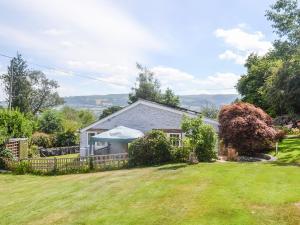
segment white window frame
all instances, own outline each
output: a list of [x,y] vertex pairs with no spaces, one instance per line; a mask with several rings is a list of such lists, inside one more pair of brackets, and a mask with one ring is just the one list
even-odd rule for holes
[[173,144],[171,141],[172,146],[176,147],[181,147],[182,145],[182,133],[168,133],[168,138],[171,139],[171,135],[175,135],[179,137],[178,138],[179,143],[178,141],[178,146],[177,145],[173,145]]

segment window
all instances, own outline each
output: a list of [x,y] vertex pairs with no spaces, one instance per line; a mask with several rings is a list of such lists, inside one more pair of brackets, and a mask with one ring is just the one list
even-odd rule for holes
[[181,135],[178,133],[170,133],[169,135],[170,141],[172,145],[177,147],[180,146],[181,146]]
[[95,136],[96,134],[96,132],[88,132],[87,135],[87,145],[88,147],[92,136]]

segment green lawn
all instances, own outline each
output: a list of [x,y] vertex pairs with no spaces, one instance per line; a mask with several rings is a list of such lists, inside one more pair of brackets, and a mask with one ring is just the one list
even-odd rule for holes
[[79,153],[75,153],[73,154],[69,154],[57,156],[53,156],[45,157],[46,158],[76,158],[80,156],[80,154]]
[[[282,152],[280,156],[280,163],[203,163],[195,165],[175,164],[166,166],[83,174],[56,176],[43,176],[0,174],[0,200],[1,204],[0,217],[0,224],[105,224],[109,225],[120,224],[134,225],[153,224],[161,225],[168,224],[174,225],[189,224],[199,225],[206,224],[212,225],[217,224],[231,225],[264,224],[299,225],[300,217],[300,188],[300,167],[295,164],[291,165]],[[290,150],[284,154],[291,154],[294,163],[300,150],[293,141],[285,140],[281,146],[286,145]],[[294,144],[296,148],[290,146]]]
[[300,165],[300,138],[288,138],[290,139],[285,139],[283,142],[279,144],[279,152],[277,156],[275,157],[278,157],[279,162],[286,163],[294,163]]

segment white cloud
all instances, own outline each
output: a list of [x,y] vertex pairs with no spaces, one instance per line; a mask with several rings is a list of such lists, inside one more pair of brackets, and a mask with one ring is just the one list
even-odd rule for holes
[[167,44],[133,17],[111,2],[91,0],[90,1],[68,0],[39,1],[35,0],[21,0],[9,2],[11,8],[22,8],[22,12],[25,12],[28,17],[28,21],[35,20],[40,22],[34,25],[36,29],[27,29],[33,24],[26,24],[26,20],[21,25],[0,23],[0,35],[1,41],[10,44],[16,49],[23,50],[28,48],[35,58],[44,57],[55,60],[61,67],[65,67],[68,61],[93,61],[99,64],[122,65],[135,65],[135,61],[142,61],[147,62],[148,53],[157,52],[164,52],[167,48]]
[[[47,62],[39,64],[54,65],[59,68],[63,68],[67,72],[60,71],[44,70],[50,77],[58,80],[61,86],[59,92],[63,95],[85,95],[99,93],[103,94],[112,93],[125,93],[130,91],[130,87],[134,84],[137,73],[135,66],[136,61],[150,63],[148,57],[151,53],[164,53],[169,50],[169,43],[161,38],[159,34],[155,34],[132,16],[122,10],[115,4],[110,1],[101,1],[91,0],[87,1],[73,0],[58,0],[48,1],[26,0],[8,2],[12,9],[21,7],[28,19],[21,23],[15,24],[8,21],[4,24],[0,22],[0,39],[6,45],[22,51],[27,49],[33,63],[39,63],[34,59]],[[178,94],[217,93],[236,93],[232,89],[239,76],[231,73],[216,73],[202,79],[180,69],[164,66],[156,66],[151,68],[161,82],[163,88],[170,87]],[[229,58],[235,60],[242,61],[239,57],[240,52],[244,53],[249,48],[240,43],[237,49],[220,56],[224,59]],[[216,35],[224,40],[230,47],[234,46],[234,40],[227,30],[219,29]],[[92,79],[75,79],[75,74],[94,78]],[[33,25],[25,22],[37,20],[40,22]],[[244,25],[240,25],[238,29],[242,31]],[[262,36],[257,40],[260,44]]]
[[61,41],[60,44],[62,47],[69,48],[74,47],[74,43],[73,43],[70,41]]
[[224,42],[230,49],[227,50],[219,55],[219,58],[223,60],[234,60],[238,64],[244,64],[245,60],[246,60],[247,56],[253,52],[259,55],[263,55],[268,52],[268,50],[272,48],[271,42],[265,40],[265,37],[263,33],[259,31],[252,32],[252,33],[245,31],[248,25],[243,24],[239,24],[237,28],[227,29],[228,30],[219,28],[214,33],[216,37],[222,39]]
[[177,81],[181,81],[185,80],[187,81],[195,79],[193,78],[195,77],[187,73],[174,68],[159,66],[156,67],[152,68],[151,71],[153,71],[163,82],[168,81],[173,81],[171,82]]
[[226,51],[220,54],[219,53],[219,58],[223,60],[232,60],[236,62],[238,64],[244,64],[246,59],[247,59],[247,54],[245,55],[240,55],[230,50],[226,50]]
[[168,87],[172,88],[177,94],[192,94],[211,93],[209,94],[216,93],[236,93],[235,86],[240,76],[233,73],[223,73],[219,72],[212,75],[201,78],[196,77],[196,76],[180,70],[175,68],[159,66],[151,69],[155,74],[155,78],[156,76],[161,82],[163,90]]
[[6,41],[6,42],[11,44],[16,49],[23,48],[25,49],[30,48],[41,51],[46,50],[50,51],[51,49],[46,43],[42,41],[37,37],[29,32],[26,32],[8,25],[2,24],[0,22],[0,37],[3,42]]
[[78,61],[70,60],[66,63],[74,69],[79,70],[84,70],[86,74],[95,79],[98,79],[99,81],[103,81],[107,84],[118,85],[116,86],[124,87],[128,87],[133,83],[137,73],[137,71],[133,64],[131,65],[126,65],[103,63],[99,63],[95,61]]
[[69,77],[74,76],[74,73],[71,71],[64,71],[56,69],[44,69],[43,72],[44,73],[48,76],[59,78],[57,77]]
[[223,89],[221,88],[227,89],[234,88],[234,87],[237,83],[237,82],[240,77],[240,75],[237,75],[233,73],[223,73],[219,72],[214,75],[208,77],[207,79],[207,83],[213,85],[211,86],[215,86],[216,89]]
[[42,32],[43,33],[50,36],[61,36],[66,34],[69,32],[66,30],[61,30],[54,28],[49,28],[51,29],[47,29]]
[[[148,69],[154,72],[154,77],[160,81],[163,90],[169,87],[177,94],[199,94],[203,93],[210,94],[221,93],[225,94],[232,93],[236,93],[235,86],[240,76],[233,73],[223,73],[219,72],[209,76],[203,76],[203,78],[198,78],[198,76],[194,75],[176,68],[161,66],[156,66]],[[100,87],[103,93],[128,93],[135,81],[136,75],[138,73],[137,68],[118,65],[104,64],[98,64],[92,61],[81,62],[77,61],[70,61],[67,63],[78,69],[89,67],[91,72],[86,74],[97,78],[99,82],[90,80],[86,80],[83,86],[87,86],[90,88],[83,94],[92,94],[95,88]],[[64,86],[60,91],[66,95],[71,95],[73,88],[67,88]],[[76,96],[83,90],[75,90]],[[100,85],[103,80],[106,85]],[[102,73],[95,76],[97,71]],[[105,87],[108,91],[104,90]]]

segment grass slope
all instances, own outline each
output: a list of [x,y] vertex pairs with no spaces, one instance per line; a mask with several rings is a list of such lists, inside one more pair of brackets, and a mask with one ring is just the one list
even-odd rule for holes
[[[299,225],[300,217],[300,208],[296,203],[300,203],[300,170],[299,166],[287,164],[283,156],[282,162],[278,164],[266,163],[203,163],[196,165],[175,164],[158,167],[143,168],[86,174],[69,175],[48,177],[44,176],[0,174],[0,200],[1,204],[0,217],[0,224],[126,224],[130,225],[157,224],[161,225],[168,224],[176,225],[187,224],[227,224],[262,224]],[[299,150],[292,148],[293,156]],[[290,146],[290,141],[282,143]]]
[[279,144],[279,152],[277,156],[279,162],[286,163],[293,163],[299,165],[300,165],[300,138],[287,138],[289,139],[285,139],[282,143]]

